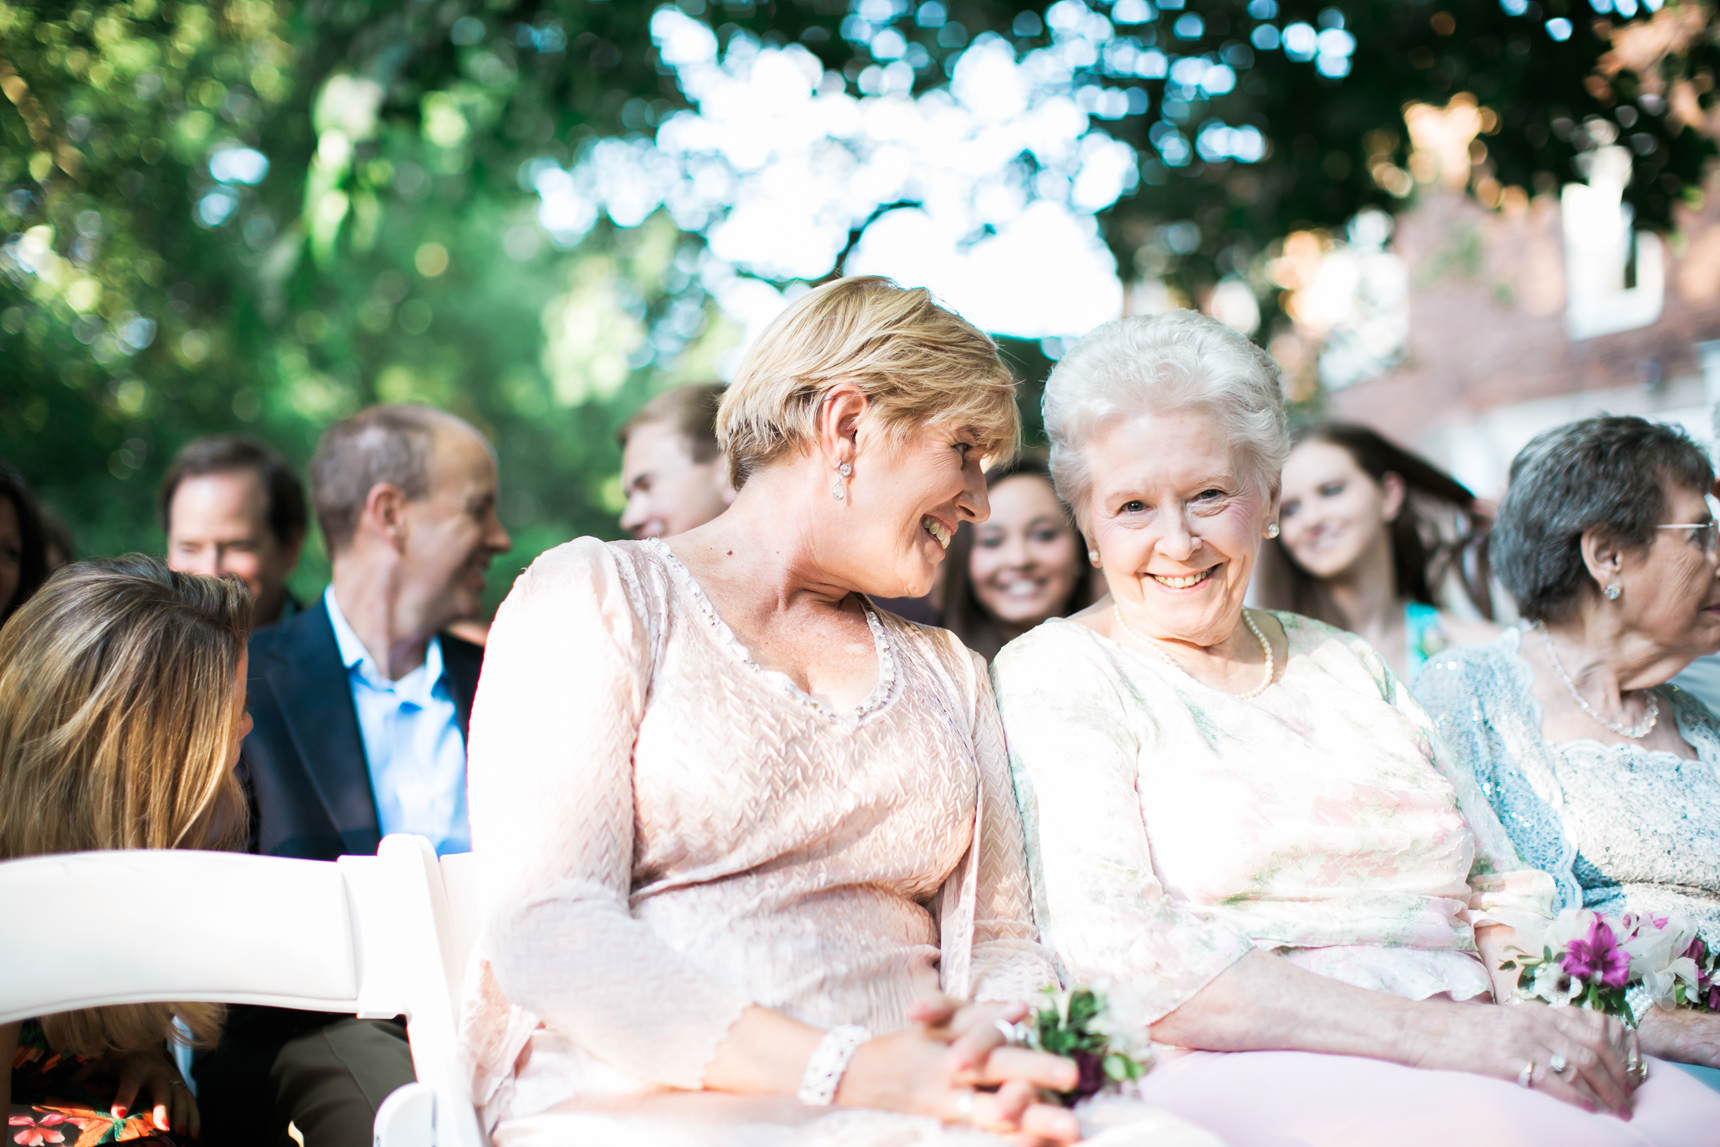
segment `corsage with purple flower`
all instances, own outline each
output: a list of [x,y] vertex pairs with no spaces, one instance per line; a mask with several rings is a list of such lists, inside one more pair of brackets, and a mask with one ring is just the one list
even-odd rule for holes
[[1556,1006],[1577,1006],[1617,1017],[1635,1027],[1653,1006],[1669,1011],[1680,1007],[1720,1012],[1720,959],[1687,919],[1677,916],[1606,916],[1589,909],[1567,909],[1552,921],[1543,936],[1540,955],[1517,950],[1500,967],[1521,972],[1512,1002],[1540,1001]]

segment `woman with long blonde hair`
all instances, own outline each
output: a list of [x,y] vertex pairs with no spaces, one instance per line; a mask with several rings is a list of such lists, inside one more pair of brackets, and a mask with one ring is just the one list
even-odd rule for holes
[[[246,805],[234,771],[249,719],[245,710],[246,637],[252,608],[248,592],[236,582],[171,572],[154,559],[137,556],[77,564],[58,573],[0,628],[0,860],[62,852],[152,848],[221,849],[242,844]],[[0,1078],[0,1103],[19,1142],[55,1142],[59,1123],[80,1127],[79,1142],[168,1139],[169,1131],[196,1137],[200,1126],[195,1104],[166,1050],[176,1015],[199,1045],[215,1041],[223,1008],[207,1003],[151,1003],[87,1009],[0,1027],[0,1052],[12,1069]],[[129,1109],[141,1093],[148,1109],[132,1116]]]

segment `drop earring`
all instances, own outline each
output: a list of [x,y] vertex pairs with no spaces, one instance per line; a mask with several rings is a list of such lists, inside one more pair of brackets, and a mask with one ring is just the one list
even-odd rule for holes
[[852,465],[844,460],[837,469],[840,476],[833,484],[831,491],[833,499],[840,501],[845,499],[846,492],[845,487],[845,482],[852,474]]

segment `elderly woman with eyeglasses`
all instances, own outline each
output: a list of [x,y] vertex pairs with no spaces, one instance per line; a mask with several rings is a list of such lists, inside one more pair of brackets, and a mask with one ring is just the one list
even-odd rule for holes
[[1379,653],[1357,636],[1291,612],[1247,610],[1243,599],[1264,540],[1275,536],[1282,467],[1289,445],[1278,367],[1246,339],[1204,315],[1181,311],[1100,326],[1063,358],[1045,387],[1045,420],[1055,480],[1101,566],[1110,596],[1067,619],[1051,619],[1002,649],[992,667],[1023,819],[1038,923],[1070,980],[1104,983],[1117,1009],[1170,1049],[1143,1082],[1145,1100],[1214,1131],[1232,1147],[1258,1146],[1631,1144],[1712,1144],[1720,1098],[1673,1070],[1642,1083],[1628,1070],[1635,1048],[1619,1020],[1572,1008],[1491,1006],[1510,981],[1503,954],[1550,918],[1551,880],[1521,861],[1482,793],[1444,749],[1426,715]]
[[[1689,918],[1710,942],[1720,941],[1720,721],[1691,695],[1667,682],[1695,658],[1720,648],[1720,548],[1706,496],[1716,483],[1708,457],[1680,429],[1634,417],[1604,416],[1573,423],[1536,437],[1515,459],[1492,542],[1494,567],[1532,629],[1435,657],[1417,683],[1417,695],[1488,797],[1522,855],[1555,878],[1558,906]],[[1648,1007],[1639,1020],[1644,1050],[1681,1063],[1720,1068],[1720,1016]],[[1700,1072],[1712,1087],[1720,1073]]]

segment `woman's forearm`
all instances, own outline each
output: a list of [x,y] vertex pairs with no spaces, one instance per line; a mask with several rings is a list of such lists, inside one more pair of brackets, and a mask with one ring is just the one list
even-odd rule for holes
[[1475,928],[1475,941],[1492,983],[1495,1003],[1509,1003],[1518,979],[1518,968],[1502,969],[1500,965],[1519,953],[1520,946],[1515,929],[1505,925],[1493,924]]
[[756,1005],[747,1008],[730,1029],[705,1072],[704,1084],[707,1089],[746,1094],[796,1094],[810,1057],[825,1033],[776,1011]]
[[1231,966],[1188,1001],[1152,1025],[1150,1031],[1154,1041],[1190,1048],[1219,1051],[1298,1050],[1365,1056],[1399,1062],[1412,1062],[1414,1040],[1405,1038],[1418,1020],[1417,1009],[1427,1007],[1380,992],[1361,989],[1302,969],[1258,949]]

